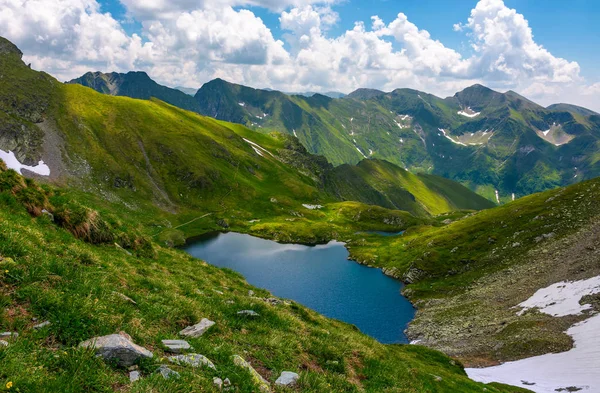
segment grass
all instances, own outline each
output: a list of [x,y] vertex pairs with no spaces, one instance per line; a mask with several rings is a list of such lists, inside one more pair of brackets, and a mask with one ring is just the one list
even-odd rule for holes
[[[33,217],[18,199],[12,189],[0,191],[0,268],[1,331],[18,331],[21,335],[7,347],[0,348],[0,387],[12,382],[11,391],[30,392],[103,392],[114,391],[133,392],[212,391],[212,377],[230,378],[239,392],[252,392],[256,389],[247,373],[233,365],[231,355],[240,354],[272,383],[284,369],[302,374],[296,391],[311,392],[426,392],[480,392],[484,385],[468,380],[459,364],[438,352],[421,347],[396,345],[384,346],[358,332],[355,327],[326,318],[295,303],[272,306],[260,299],[270,297],[266,291],[249,286],[236,272],[211,266],[180,251],[151,243],[153,254],[131,254],[108,242],[97,244],[84,236],[79,238],[46,215]],[[204,370],[195,372],[184,367],[169,365],[182,374],[180,379],[166,381],[153,373],[166,355],[160,345],[160,339],[175,338],[180,330],[204,317],[214,320],[218,324],[202,337],[189,340],[198,353],[202,353],[216,364],[217,371]],[[114,333],[125,330],[139,344],[153,351],[155,358],[138,364],[144,379],[132,384],[128,382],[127,371],[105,363],[88,351],[76,348],[78,343],[94,336]],[[240,309],[252,309],[261,314],[260,318],[250,320],[236,315]],[[37,331],[32,329],[33,319],[52,322],[49,327]],[[517,392],[516,388],[487,386],[489,392]],[[126,223],[119,228],[135,235],[137,230]],[[124,300],[114,293],[126,295],[136,301],[136,305]],[[101,210],[96,213],[104,221],[111,211]],[[257,297],[249,297],[248,290],[256,291]]]

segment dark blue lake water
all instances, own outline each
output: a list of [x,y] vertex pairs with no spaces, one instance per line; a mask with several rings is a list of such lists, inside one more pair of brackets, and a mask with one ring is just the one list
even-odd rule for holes
[[414,309],[408,300],[401,295],[402,283],[384,275],[379,269],[373,269],[348,260],[348,252],[340,242],[332,242],[326,245],[310,246],[291,244],[282,244],[238,233],[225,233],[201,238],[192,242],[185,247],[185,251],[195,257],[217,266],[229,268],[241,273],[251,285],[266,289],[279,297],[291,299],[308,307],[326,316],[344,321],[355,325],[364,333],[369,335],[384,343],[407,343],[403,331],[414,316]]

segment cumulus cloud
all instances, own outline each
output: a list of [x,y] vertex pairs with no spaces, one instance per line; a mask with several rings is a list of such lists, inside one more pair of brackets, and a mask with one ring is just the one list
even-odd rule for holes
[[[128,18],[138,21],[142,27],[138,34],[128,34],[113,16],[102,12],[98,0],[0,0],[0,23],[6,36],[20,46],[34,66],[64,79],[75,77],[89,70],[113,71],[144,70],[161,83],[196,87],[213,78],[218,77],[257,87],[268,87],[289,91],[314,90],[338,90],[347,92],[359,87],[370,87],[391,90],[398,87],[412,87],[445,96],[474,83],[482,83],[501,90],[511,89],[519,91],[545,104],[560,97],[567,97],[576,103],[600,107],[599,85],[587,85],[581,76],[578,63],[555,56],[534,40],[533,32],[524,16],[506,6],[502,0],[479,0],[465,22],[447,25],[459,34],[464,34],[473,49],[472,54],[465,57],[411,22],[406,14],[400,12],[392,21],[372,15],[370,27],[358,21],[353,28],[331,38],[329,29],[340,20],[335,8],[336,0],[121,0],[127,11]],[[282,40],[276,39],[267,25],[250,10],[250,6],[266,8],[280,14],[279,22],[284,34]]]

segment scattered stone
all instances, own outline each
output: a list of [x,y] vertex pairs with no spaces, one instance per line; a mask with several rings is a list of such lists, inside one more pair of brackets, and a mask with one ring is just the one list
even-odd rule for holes
[[279,377],[275,382],[276,385],[283,386],[292,386],[296,384],[300,376],[296,373],[287,371],[283,371]]
[[6,340],[18,338],[19,334],[15,332],[3,332],[1,333],[0,334],[0,339]]
[[435,376],[434,374],[434,378],[436,382],[440,382],[442,381],[442,377],[438,376]]
[[120,298],[125,301],[130,303],[134,305],[137,305],[137,301],[136,303],[134,300],[127,296],[121,293],[114,291],[113,290],[112,294]]
[[442,220],[442,224],[447,225],[451,224],[453,221],[451,219],[447,219],[443,221]]
[[246,369],[251,375],[254,383],[259,386],[259,390],[264,393],[271,392],[270,385],[251,365],[238,355],[233,355],[233,363],[237,366]]
[[189,343],[187,341],[183,340],[162,340],[162,344],[166,347],[167,347],[170,352],[179,354],[187,350],[193,349]]
[[0,340],[0,347],[8,347],[9,345],[10,344],[6,341],[2,340]]
[[219,389],[220,391],[223,387],[223,380],[221,378],[215,377],[213,379],[213,385]]
[[226,378],[223,382],[225,387],[230,387],[231,385],[231,380],[230,382],[229,378]]
[[42,213],[43,214],[49,217],[51,221],[54,221],[54,215],[47,210],[43,208]]
[[217,293],[218,295],[222,295],[225,294],[221,291],[213,289],[213,292]]
[[254,311],[252,310],[243,310],[236,313],[239,315],[240,315],[252,317],[259,317],[260,315]]
[[235,304],[235,301],[231,300],[227,300],[225,303],[230,305]]
[[209,359],[202,355],[198,354],[189,354],[185,355],[181,355],[169,357],[168,360],[173,363],[181,365],[187,365],[196,368],[201,366],[205,366],[214,370],[217,368],[214,365]]
[[179,378],[180,374],[164,365],[162,365],[155,371],[160,373],[163,377],[163,378],[167,380],[171,378]]
[[513,246],[511,247],[516,248],[521,246],[521,243],[517,242],[516,242],[511,245]]
[[39,330],[51,325],[51,322],[47,321],[44,322],[39,324],[38,324],[34,326],[33,325],[33,329]]
[[282,303],[282,301],[276,298],[268,298],[263,300],[265,301],[265,302],[274,306],[278,305]]
[[187,327],[179,332],[180,335],[193,338],[202,336],[205,332],[216,323],[212,321],[204,318],[197,324],[192,326]]
[[254,297],[255,293],[253,290],[249,290],[248,292],[248,296],[252,297],[253,295]]
[[131,371],[129,374],[130,382],[135,382],[139,380],[140,379],[140,375],[139,371]]
[[80,348],[86,348],[95,349],[97,356],[101,356],[107,361],[115,361],[119,366],[126,367],[133,365],[139,358],[153,358],[153,353],[146,349],[132,342],[132,338],[123,331],[118,334],[114,334],[101,337],[96,337],[78,344]]
[[221,226],[222,227],[227,229],[228,227],[229,229],[229,225],[228,222],[224,219],[220,219],[217,221],[217,225]]
[[270,201],[272,203],[278,203],[278,200],[275,198],[271,198]]

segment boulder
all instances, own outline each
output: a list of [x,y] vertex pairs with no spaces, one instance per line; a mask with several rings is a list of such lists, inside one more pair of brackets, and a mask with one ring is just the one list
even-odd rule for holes
[[179,378],[180,374],[164,365],[162,365],[155,371],[160,373],[163,377],[163,378],[167,380],[171,378]]
[[0,340],[0,347],[8,347],[9,345],[10,344],[6,341],[2,340]]
[[198,367],[205,366],[214,370],[216,368],[210,360],[204,356],[200,354],[188,354],[184,355],[181,355],[169,357],[168,360],[173,363],[180,365],[185,365],[190,366],[195,368]]
[[221,378],[215,377],[213,379],[213,385],[220,390],[222,389],[223,385],[223,380]]
[[198,324],[191,326],[187,327],[179,332],[180,335],[193,338],[202,336],[205,332],[216,323],[205,318],[203,318]]
[[264,393],[271,392],[270,385],[254,368],[239,355],[233,355],[233,361],[236,366],[246,369],[250,373],[252,377],[253,382],[258,386],[260,391]]
[[276,385],[283,386],[292,386],[296,384],[300,376],[296,373],[288,371],[283,371],[279,377],[275,382]]
[[131,337],[125,333],[121,333],[98,337],[85,341],[79,344],[79,348],[87,348],[94,349],[97,355],[102,357],[107,361],[115,361],[120,367],[127,367],[132,365],[138,360],[144,358],[153,358],[152,352],[132,342]]
[[182,353],[187,350],[193,349],[189,343],[187,341],[183,340],[162,340],[162,343],[170,352],[180,354],[178,353]]

